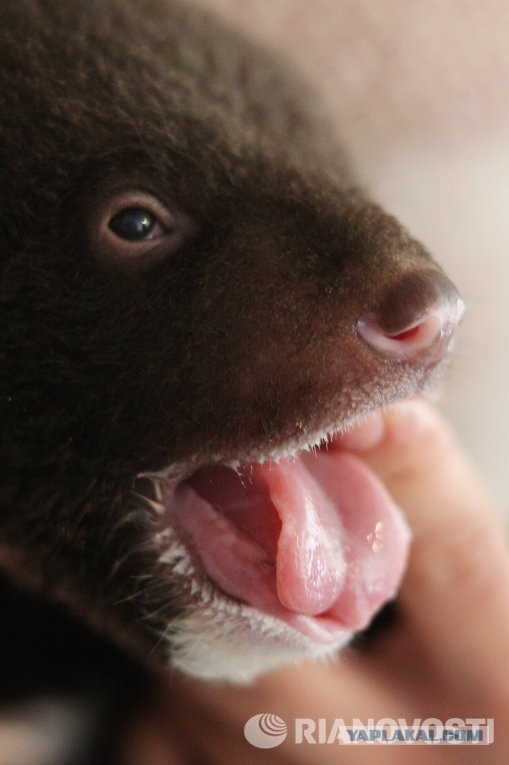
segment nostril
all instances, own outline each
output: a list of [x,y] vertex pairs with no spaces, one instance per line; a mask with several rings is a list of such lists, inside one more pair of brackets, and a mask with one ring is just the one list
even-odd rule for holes
[[386,332],[381,328],[376,314],[367,314],[360,318],[357,325],[359,333],[368,344],[385,355],[401,359],[415,358],[425,353],[447,335],[447,339],[451,339],[453,328],[449,333],[438,315],[431,313],[421,318],[417,324],[405,330],[394,334]]
[[400,360],[407,360],[430,364],[440,360],[450,348],[454,331],[464,313],[464,303],[456,289],[446,277],[439,273],[426,272],[422,275],[414,275],[392,290],[386,298],[380,311],[367,313],[360,317],[357,323],[358,332],[369,345],[384,355]]
[[387,337],[391,337],[394,340],[398,341],[402,341],[409,340],[416,337],[420,330],[420,325],[416,326],[393,335],[385,333]]

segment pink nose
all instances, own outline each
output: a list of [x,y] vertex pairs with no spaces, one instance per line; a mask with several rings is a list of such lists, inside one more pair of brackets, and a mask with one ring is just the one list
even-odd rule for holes
[[380,307],[376,310],[362,314],[357,323],[357,329],[362,338],[373,348],[385,356],[396,359],[428,364],[435,363],[442,359],[450,348],[454,331],[462,318],[465,308],[462,298],[450,280],[440,272],[426,271],[407,276],[386,295]]

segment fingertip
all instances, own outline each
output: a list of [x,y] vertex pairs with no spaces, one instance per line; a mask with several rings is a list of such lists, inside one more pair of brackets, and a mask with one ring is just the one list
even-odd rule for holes
[[386,410],[385,417],[386,431],[399,441],[415,441],[419,437],[438,430],[447,428],[445,421],[439,413],[438,409],[423,397],[417,396],[396,403]]
[[381,443],[384,437],[385,431],[385,425],[383,413],[379,410],[368,415],[353,426],[350,430],[338,435],[335,441],[335,445],[342,449],[359,453],[371,451]]
[[401,465],[409,464],[414,457],[420,461],[426,456],[432,457],[450,449],[453,437],[448,425],[436,408],[422,397],[416,397],[395,403],[386,409],[371,413],[356,424],[348,431],[338,436],[334,442],[334,447],[361,454],[368,460],[375,459],[397,464],[399,457]]

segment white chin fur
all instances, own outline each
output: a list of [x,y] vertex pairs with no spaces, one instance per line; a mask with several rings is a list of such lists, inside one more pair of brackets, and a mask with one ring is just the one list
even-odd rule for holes
[[[160,640],[166,644],[169,664],[187,674],[206,680],[223,680],[239,683],[248,683],[260,674],[283,664],[305,658],[330,658],[349,641],[352,633],[346,633],[334,644],[322,645],[279,619],[233,599],[218,590],[205,574],[174,526],[169,526],[152,538],[159,552],[159,562],[163,567],[163,574],[181,593],[182,615],[171,621]],[[161,511],[152,507],[155,514]]]
[[352,637],[347,633],[339,644],[326,646],[320,645],[289,627],[279,620],[243,605],[229,602],[220,598],[214,598],[213,602],[176,620],[171,626],[171,632],[167,636],[169,660],[172,666],[187,674],[206,680],[220,680],[238,683],[250,682],[259,675],[283,664],[306,658],[331,659]]

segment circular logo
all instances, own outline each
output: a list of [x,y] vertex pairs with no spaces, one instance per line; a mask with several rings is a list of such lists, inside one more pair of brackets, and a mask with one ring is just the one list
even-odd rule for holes
[[266,714],[258,714],[250,718],[244,726],[244,734],[247,741],[255,747],[264,749],[273,748],[281,744],[287,738],[287,726],[283,719],[273,714]]

